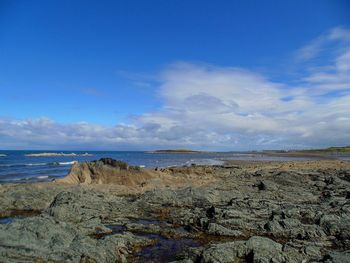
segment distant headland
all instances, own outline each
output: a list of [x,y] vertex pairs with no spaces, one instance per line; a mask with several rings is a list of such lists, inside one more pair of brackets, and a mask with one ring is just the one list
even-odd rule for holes
[[309,152],[326,153],[350,153],[350,146],[345,146],[343,147],[332,147],[320,149],[302,150],[305,152]]
[[207,153],[203,151],[198,151],[189,149],[159,149],[161,150],[149,151],[151,153]]
[[337,155],[344,155],[350,154],[350,146],[346,146],[344,147],[333,147],[325,148],[313,149],[291,150],[266,150],[259,152],[262,154],[270,156],[299,157],[312,157],[324,159],[332,159]]

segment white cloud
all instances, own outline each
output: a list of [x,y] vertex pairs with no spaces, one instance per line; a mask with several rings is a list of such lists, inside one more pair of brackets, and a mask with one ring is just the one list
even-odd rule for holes
[[310,43],[299,50],[297,52],[296,59],[300,61],[304,61],[309,60],[315,57],[321,52],[322,48],[322,44],[323,44],[325,40],[324,37],[320,37],[314,40]]
[[349,44],[350,40],[350,30],[342,27],[335,27],[330,30],[324,34],[309,42],[308,44],[301,48],[296,52],[296,56],[297,60],[302,61],[306,61],[312,59],[316,57],[323,51],[327,50],[329,47],[328,45],[333,42],[339,42],[343,44]]
[[299,64],[307,73],[303,78],[298,80],[298,86],[294,86],[289,83],[279,83],[272,81],[266,76],[244,69],[182,62],[171,65],[160,73],[158,95],[164,106],[156,112],[148,112],[136,117],[128,124],[120,124],[110,127],[88,123],[61,124],[45,118],[32,120],[18,120],[0,119],[0,145],[6,148],[66,148],[105,149],[144,149],[166,147],[190,147],[200,149],[240,150],[244,149],[312,147],[350,144],[350,31],[343,28],[335,28],[313,41],[301,51],[302,57],[309,60],[328,52],[327,45],[332,45],[332,52],[327,53],[327,60],[318,60],[317,64],[307,65]]

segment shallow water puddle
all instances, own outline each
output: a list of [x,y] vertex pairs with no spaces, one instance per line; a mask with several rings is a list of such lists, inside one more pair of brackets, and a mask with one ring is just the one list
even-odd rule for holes
[[179,254],[185,250],[190,247],[199,247],[200,243],[193,239],[189,238],[169,239],[157,234],[145,234],[144,236],[150,239],[155,240],[155,244],[150,246],[145,247],[140,251],[136,255],[137,260],[141,262],[170,262],[176,260]]
[[166,223],[164,222],[159,220],[145,219],[134,219],[130,220],[130,223],[145,225],[153,225],[151,224],[157,225],[161,225]]
[[109,228],[113,231],[112,232],[111,234],[122,234],[126,229],[127,228],[123,225],[107,225],[105,226]]
[[12,222],[16,219],[21,219],[27,217],[35,216],[40,214],[42,212],[38,210],[9,210],[2,214],[2,217],[0,217],[0,224],[8,224]]
[[14,219],[13,217],[3,217],[5,218],[0,218],[0,224],[7,224],[11,223]]
[[[177,259],[178,255],[185,250],[190,247],[199,247],[200,243],[194,239],[188,238],[171,238],[163,236],[159,234],[144,233],[139,231],[132,231],[135,235],[145,237],[154,241],[152,245],[147,246],[143,248],[133,256],[135,260],[141,262],[169,262]],[[130,223],[146,225],[161,225],[166,223],[158,220],[141,219],[137,219],[135,220],[131,220]],[[123,225],[107,225],[107,227],[111,229],[113,234],[119,234],[123,233],[127,228]],[[181,232],[187,232],[183,227],[178,227],[174,230]]]

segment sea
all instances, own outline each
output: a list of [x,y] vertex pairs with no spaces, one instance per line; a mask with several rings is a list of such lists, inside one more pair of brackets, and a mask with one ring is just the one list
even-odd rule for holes
[[[107,157],[127,162],[129,164],[148,168],[178,166],[189,166],[193,164],[200,165],[219,165],[223,164],[223,160],[257,160],[274,161],[303,160],[311,158],[300,157],[268,156],[260,153],[244,152],[214,152],[192,153],[160,153],[140,151],[47,151],[0,151],[0,184],[9,183],[16,183],[39,182],[49,181],[66,176],[74,162],[82,162],[96,160]],[[44,153],[52,153],[77,154],[74,156],[28,156],[28,154]],[[349,156],[343,158],[349,160]]]

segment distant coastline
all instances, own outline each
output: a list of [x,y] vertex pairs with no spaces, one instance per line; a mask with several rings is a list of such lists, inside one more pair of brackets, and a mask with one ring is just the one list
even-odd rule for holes
[[346,146],[344,147],[332,147],[321,149],[315,149],[303,150],[300,152],[321,153],[350,153],[350,146]]
[[336,155],[350,154],[350,149],[349,145],[344,147],[334,147],[315,149],[290,150],[265,150],[258,153],[260,153],[267,156],[298,157],[311,157],[325,159],[334,159]]
[[[305,149],[273,150],[267,150],[269,149],[261,150],[239,151],[208,151],[194,150],[185,148],[175,149],[163,149],[147,151],[142,152],[149,153],[226,153],[230,152],[237,153],[256,154],[272,156],[278,156],[276,155],[285,156],[318,156],[344,154],[350,154],[350,146],[346,146],[340,147],[332,146],[334,147],[323,148],[309,149]],[[72,152],[63,151],[49,152],[51,151],[43,152],[38,152],[35,150],[32,151],[28,150],[22,150],[28,152],[23,154],[24,156],[31,157],[65,157],[88,156],[93,156],[99,152],[105,152],[103,151],[94,151],[94,154],[91,153],[78,151],[78,153]],[[5,157],[11,155],[11,150],[0,150],[0,157]],[[118,150],[114,152],[119,152]]]
[[161,150],[149,151],[147,152],[152,153],[209,153],[204,151],[199,151],[188,149],[159,149]]
[[[322,157],[331,156],[335,154],[350,154],[350,146],[346,146],[344,147],[334,147],[315,149],[288,150],[272,150],[252,151],[242,152],[245,153],[261,154],[269,156],[276,156],[303,157],[301,156],[310,157]],[[214,153],[207,151],[200,151],[188,149],[159,149],[161,150],[147,151],[149,153]]]

